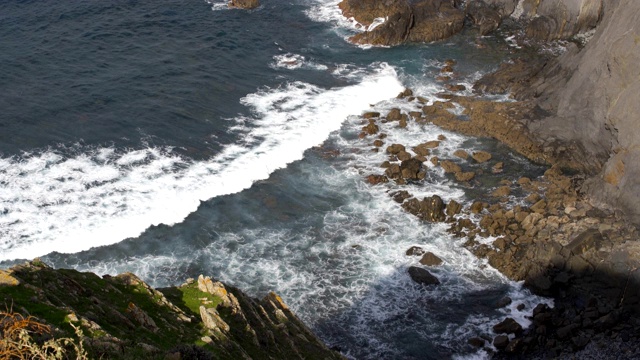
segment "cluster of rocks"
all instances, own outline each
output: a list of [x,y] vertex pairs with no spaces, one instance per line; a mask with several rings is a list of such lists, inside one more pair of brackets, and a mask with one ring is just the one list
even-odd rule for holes
[[[92,273],[85,273],[64,269],[53,269],[37,260],[0,271],[0,296],[8,310],[22,314],[49,327],[51,336],[58,338],[73,337],[73,330],[68,323],[73,323],[84,331],[82,341],[91,358],[211,359],[215,358],[234,359],[345,359],[337,352],[330,349],[318,339],[304,323],[297,318],[278,295],[270,293],[261,300],[251,298],[238,289],[200,275],[197,280],[191,279],[179,287],[154,289],[131,273],[100,277]],[[4,324],[0,320],[0,333]]]
[[[483,36],[494,31],[511,20],[515,27],[523,27],[522,35],[529,39],[545,40],[566,39],[594,28],[602,18],[604,9],[604,0],[540,0],[536,1],[524,0],[421,0],[417,1],[403,0],[376,1],[372,0],[344,0],[339,4],[344,16],[354,19],[367,30],[352,37],[350,41],[360,44],[385,45],[395,45],[406,42],[428,42],[445,39],[462,31],[466,22],[478,30],[479,34]],[[381,18],[385,20],[382,24],[371,28],[372,23]]]
[[[494,339],[472,338],[469,343],[480,347],[490,345],[506,354],[535,353],[550,356],[572,353],[594,343],[598,346],[613,338],[621,341],[634,351],[633,342],[640,331],[640,323],[637,316],[640,312],[640,247],[637,230],[614,211],[594,207],[578,190],[583,180],[580,175],[566,176],[556,164],[537,180],[523,177],[514,181],[502,180],[485,201],[477,201],[466,207],[453,200],[447,202],[436,195],[419,200],[404,190],[390,192],[390,196],[408,212],[427,222],[445,222],[450,224],[449,231],[456,236],[467,238],[466,248],[512,279],[521,280],[536,294],[554,297],[556,305],[553,309],[542,304],[534,309],[531,328],[523,329],[510,318],[494,329],[497,335]],[[380,151],[384,146],[383,126],[406,127],[407,121],[440,123],[446,128],[459,131],[473,135],[491,135],[519,145],[513,147],[532,157],[549,161],[555,160],[532,140],[524,127],[517,127],[517,118],[531,109],[525,105],[491,106],[486,101],[454,96],[450,99],[471,107],[467,120],[461,121],[448,110],[450,102],[437,102],[427,106],[408,89],[398,96],[416,102],[423,110],[406,114],[395,108],[384,116],[378,113],[366,113],[363,117],[366,122],[361,137],[374,137],[374,151]],[[464,184],[479,174],[473,171],[462,171],[469,161],[480,164],[490,161],[491,172],[502,172],[503,162],[483,150],[470,154],[461,149],[455,152],[453,159],[441,160],[431,154],[447,138],[440,136],[436,139],[410,148],[401,144],[390,144],[384,149],[390,158],[383,163],[384,174],[372,174],[367,179],[373,185],[393,181],[398,184],[423,180],[429,168],[423,164],[428,161]],[[414,266],[407,269],[413,281],[425,285],[439,285],[439,280],[424,267]],[[420,263],[426,267],[438,266],[442,261],[436,255],[415,247],[406,251],[409,256],[422,256]],[[498,109],[506,111],[494,113]]]

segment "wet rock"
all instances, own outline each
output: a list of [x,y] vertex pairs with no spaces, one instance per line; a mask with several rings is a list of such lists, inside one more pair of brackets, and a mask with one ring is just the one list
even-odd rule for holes
[[483,163],[491,159],[492,158],[491,154],[485,151],[477,151],[472,154],[472,158],[479,163]]
[[494,338],[493,345],[498,349],[504,349],[508,346],[509,342],[509,337],[505,335],[499,335]]
[[406,251],[406,255],[409,256],[420,256],[424,254],[425,254],[425,250],[422,248],[418,246],[412,246]]
[[492,196],[497,197],[503,197],[508,196],[511,192],[511,190],[509,186],[502,186],[492,192]]
[[513,334],[520,335],[523,331],[523,327],[512,318],[509,317],[501,322],[493,326],[493,332],[500,334]]
[[421,176],[422,162],[414,158],[410,158],[401,162],[400,167],[401,174],[403,178],[408,179],[417,180],[424,177],[424,175]]
[[400,109],[396,108],[394,108],[390,110],[390,112],[386,115],[386,119],[390,121],[398,121],[402,118],[402,114]]
[[410,276],[413,281],[419,284],[426,285],[439,285],[440,281],[427,270],[419,267],[412,266],[407,270]]
[[229,7],[232,7],[244,9],[252,9],[258,7],[260,4],[259,0],[231,0],[229,3]]
[[383,146],[384,142],[381,140],[378,139],[373,142],[373,144],[374,146],[379,147]]
[[412,150],[418,155],[422,156],[426,156],[430,155],[430,148],[426,147],[424,144],[420,144],[420,145],[413,147]]
[[388,147],[387,146],[386,152],[390,154],[395,155],[402,151],[405,151],[405,149],[404,145],[398,144],[393,144]]
[[455,156],[465,160],[468,159],[469,155],[467,151],[460,149],[458,150],[457,150],[452,154]]
[[452,217],[460,213],[462,208],[462,205],[456,201],[452,199],[453,200],[450,200],[446,207],[446,214],[447,216]]
[[448,160],[445,160],[441,162],[440,161],[440,165],[446,173],[458,173],[462,171],[461,167],[457,164],[453,162]]
[[443,200],[438,195],[434,195],[426,198],[422,201],[421,210],[423,210],[423,219],[433,222],[437,222],[444,221],[445,219],[444,209],[445,207]]
[[403,161],[403,162],[412,158],[411,154],[405,151],[401,151],[397,153],[396,156],[399,159],[397,160]]
[[405,199],[411,198],[411,194],[409,194],[409,192],[405,190],[401,190],[403,191],[398,191],[391,194],[393,200],[399,203],[403,203]]
[[372,174],[367,177],[367,182],[372,185],[376,185],[382,183],[386,183],[388,182],[388,178],[387,177],[383,175],[378,175]]
[[379,118],[381,114],[378,112],[367,112],[363,114],[362,117],[366,119]]
[[481,348],[484,347],[485,343],[486,343],[485,340],[479,337],[474,337],[469,339],[468,339],[467,343],[472,346],[477,348]]
[[479,201],[476,201],[471,205],[470,210],[472,213],[477,214],[481,212],[486,207],[484,203]]
[[369,135],[373,135],[379,132],[379,128],[378,125],[376,125],[374,120],[369,120],[369,124],[362,128],[362,129],[365,133]]
[[512,303],[512,299],[511,298],[507,296],[499,300],[496,305],[498,309],[499,308],[503,308],[511,304]]
[[467,182],[471,180],[476,176],[475,172],[471,171],[469,172],[456,172],[455,175],[456,180],[460,182]]
[[461,84],[447,84],[446,86],[445,84],[445,89],[452,92],[456,92],[465,91],[467,87]]
[[413,91],[411,89],[407,88],[405,88],[405,90],[398,94],[397,98],[403,98],[413,96]]
[[390,164],[390,165],[385,171],[385,175],[390,178],[393,179],[400,179],[401,177],[401,172],[400,167],[399,165],[394,163],[395,164]]
[[420,264],[427,266],[438,266],[442,264],[443,260],[431,252],[428,252],[424,254],[420,260]]

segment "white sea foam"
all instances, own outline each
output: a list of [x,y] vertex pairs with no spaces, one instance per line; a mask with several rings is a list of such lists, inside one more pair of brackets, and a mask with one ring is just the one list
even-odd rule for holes
[[210,4],[213,11],[217,11],[229,9],[228,5],[229,1],[225,0],[219,1],[221,0],[205,0],[206,3]]
[[[340,149],[342,155],[330,164],[304,161],[295,167],[304,174],[304,186],[308,189],[322,189],[321,193],[344,198],[343,205],[317,215],[322,219],[299,219],[292,223],[262,224],[254,228],[241,228],[226,232],[217,231],[218,224],[211,225],[215,232],[214,241],[198,250],[183,249],[169,256],[142,256],[90,265],[83,269],[106,274],[132,270],[160,287],[180,279],[186,264],[206,264],[211,274],[258,297],[271,290],[277,291],[300,317],[321,333],[325,341],[351,350],[346,354],[358,358],[402,358],[404,349],[398,347],[394,334],[411,334],[417,341],[432,344],[457,352],[470,336],[492,335],[491,326],[509,315],[526,326],[526,316],[537,303],[547,301],[533,296],[518,284],[508,280],[461,246],[465,239],[455,239],[446,232],[447,224],[429,224],[407,214],[389,196],[388,191],[403,189],[420,198],[438,193],[445,201],[453,199],[465,203],[464,192],[449,181],[441,171],[429,170],[430,178],[428,185],[410,184],[401,186],[386,184],[371,186],[362,179],[370,173],[382,173],[378,165],[388,157],[382,152],[370,152],[372,138],[355,139],[363,123],[358,116],[350,116],[343,124],[340,132],[333,132],[327,143]],[[433,126],[410,121],[406,129],[399,128],[396,123],[383,124],[387,144],[400,143],[410,146],[445,136],[434,153],[447,159],[469,139]],[[248,97],[244,100],[260,112],[283,116],[294,113],[310,102],[308,92],[323,92],[304,83],[291,84],[286,91],[264,91]],[[406,256],[405,251],[412,246],[419,246],[436,254],[444,260],[443,266],[429,269],[443,282],[441,286],[427,290],[411,282],[406,270],[410,265],[420,266],[418,257]],[[497,312],[491,302],[474,311],[460,307],[478,305],[468,298],[482,298],[486,293],[511,296],[513,304]],[[357,112],[369,109],[384,113],[395,106],[407,111],[415,109],[416,103],[393,99],[380,102],[373,107],[361,103]],[[247,129],[247,142],[250,144],[266,134]],[[488,358],[483,351],[460,358],[471,359]],[[443,313],[452,317],[469,316],[450,322],[442,320]],[[339,332],[322,332],[323,326],[337,327]],[[516,310],[519,303],[525,303],[525,311]],[[259,125],[260,129],[275,130]],[[368,346],[351,346],[364,343]]]
[[303,68],[319,70],[328,70],[328,67],[325,65],[316,63],[312,61],[307,60],[304,56],[297,54],[290,53],[282,54],[273,56],[274,61],[271,65],[272,68],[284,68],[292,70],[295,69]]
[[305,150],[321,143],[350,115],[376,102],[392,97],[402,90],[395,71],[384,63],[355,86],[325,90],[300,81],[274,89],[263,89],[242,99],[242,103],[254,110],[255,118],[246,129],[242,143],[228,146],[209,161],[191,161],[173,154],[170,149],[153,148],[129,151],[114,149],[96,149],[67,159],[53,150],[16,157],[0,159],[0,260],[31,258],[53,252],[72,253],[98,246],[109,245],[139,234],[151,225],[177,223],[196,210],[202,200],[238,192],[249,187],[256,181],[267,178],[274,171],[302,158]]

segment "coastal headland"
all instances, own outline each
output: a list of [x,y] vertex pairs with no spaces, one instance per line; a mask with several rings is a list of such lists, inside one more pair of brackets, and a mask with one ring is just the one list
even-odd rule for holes
[[[640,223],[640,132],[638,126],[640,76],[637,20],[640,16],[640,3],[632,0],[421,0],[343,0],[339,6],[345,16],[354,19],[363,31],[349,39],[357,45],[389,46],[442,40],[464,31],[477,32],[477,46],[483,46],[482,36],[508,34],[514,45],[512,55],[495,71],[474,83],[474,96],[462,95],[468,89],[458,81],[455,60],[444,60],[438,79],[445,91],[439,95],[442,101],[429,101],[409,88],[397,96],[415,107],[415,111],[363,112],[361,138],[371,140],[371,150],[389,154],[378,172],[365,175],[368,184],[393,183],[400,185],[388,194],[409,214],[428,222],[446,223],[451,234],[464,240],[464,247],[512,280],[522,281],[533,293],[554,298],[554,308],[541,304],[531,310],[532,326],[524,328],[509,316],[493,327],[493,337],[479,334],[460,346],[471,346],[499,358],[640,358],[640,245],[637,227]],[[296,317],[276,294],[271,293],[261,300],[250,298],[238,289],[204,276],[171,288],[153,289],[131,273],[100,277],[95,274],[52,268],[36,260],[0,272],[0,294],[6,306],[0,326],[4,340],[25,333],[30,337],[20,351],[58,339],[70,339],[61,349],[66,355],[87,354],[91,358],[320,358],[343,358],[339,353],[328,348]],[[441,135],[416,146],[386,142],[385,128],[405,128],[409,122],[434,124],[443,129],[475,137],[494,138],[535,163],[548,167],[541,177],[521,177],[488,186],[482,180],[485,175],[508,171],[498,153],[456,151],[454,159],[439,159],[431,153],[448,139]],[[484,191],[469,206],[438,196],[419,198],[401,188],[401,184],[422,182],[433,168],[438,168],[463,187]],[[438,254],[415,247],[406,250],[407,256],[420,256],[420,265],[407,269],[412,279],[425,286],[443,286],[429,270],[443,263]],[[258,1],[233,1],[232,7],[254,8]],[[542,50],[559,41],[565,50],[559,53]],[[490,100],[493,94],[509,95],[511,101]],[[513,300],[504,297],[498,305],[507,307]]]

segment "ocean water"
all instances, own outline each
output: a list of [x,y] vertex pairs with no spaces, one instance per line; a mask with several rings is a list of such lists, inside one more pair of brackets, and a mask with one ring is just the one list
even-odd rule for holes
[[[414,111],[420,105],[395,98],[406,86],[433,102],[443,86],[434,81],[445,59],[455,58],[458,81],[469,85],[482,74],[496,67],[510,47],[498,38],[484,38],[485,47],[477,47],[473,36],[464,34],[443,42],[384,48],[356,47],[345,40],[357,30],[353,23],[341,17],[335,0],[265,1],[252,12],[227,8],[224,1],[132,1],[78,2],[17,1],[0,3],[0,254],[0,267],[37,257],[52,265],[109,275],[131,270],[155,286],[175,285],[202,272],[239,287],[255,297],[273,289],[329,344],[354,359],[413,359],[480,358],[490,356],[465,344],[470,336],[491,335],[491,325],[509,315],[526,325],[528,311],[541,301],[464,250],[460,241],[447,234],[445,224],[425,224],[403,212],[387,193],[399,186],[365,184],[365,175],[382,172],[379,165],[387,156],[371,151],[372,138],[358,139],[362,111],[387,111],[395,106]],[[385,128],[388,143],[414,145],[446,135],[436,154],[448,159],[456,149],[488,150],[503,157],[507,171],[499,177],[486,176],[472,188],[461,187],[434,167],[424,182],[401,187],[420,197],[435,194],[467,204],[496,185],[500,178],[539,173],[540,169],[488,139],[470,138],[412,122],[407,129]],[[419,260],[404,254],[414,244],[439,255],[446,263],[433,271],[443,284],[430,290],[414,284],[405,270]],[[514,299],[513,305],[498,310],[495,303],[506,295]],[[515,310],[519,303],[527,304],[524,311]]]

